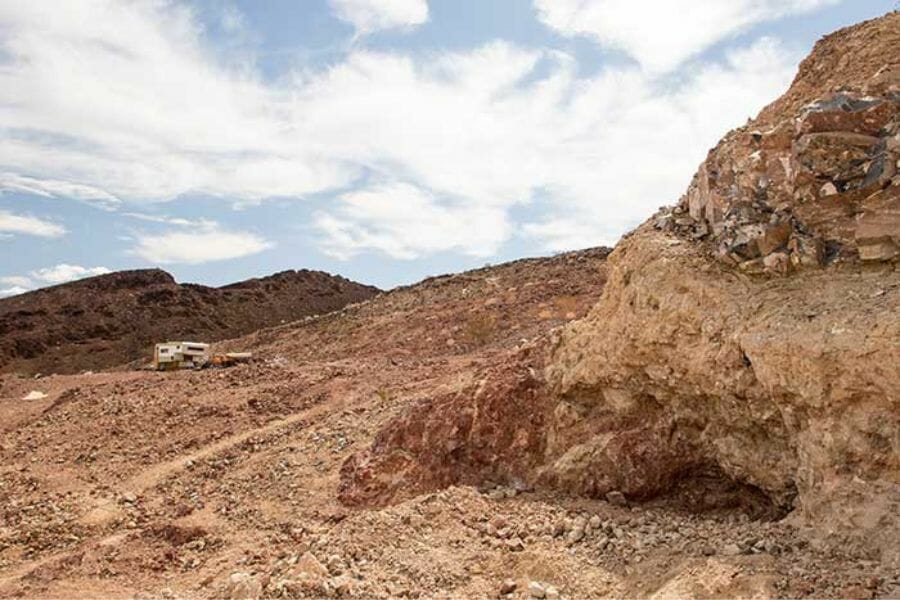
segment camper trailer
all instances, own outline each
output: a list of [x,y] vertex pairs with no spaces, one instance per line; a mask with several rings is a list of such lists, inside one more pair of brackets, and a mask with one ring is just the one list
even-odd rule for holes
[[209,360],[210,345],[205,343],[172,341],[156,344],[154,352],[154,367],[158,370],[170,370],[196,368],[202,368]]

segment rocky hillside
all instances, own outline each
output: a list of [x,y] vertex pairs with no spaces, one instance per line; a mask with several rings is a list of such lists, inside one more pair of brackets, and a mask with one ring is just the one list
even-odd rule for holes
[[322,597],[681,598],[900,598],[900,264],[896,205],[900,87],[900,12],[832,34],[818,43],[786,94],[712,150],[680,200],[653,216],[616,246],[517,262],[424,281],[333,312],[260,330],[221,346],[254,350],[256,361],[229,369],[176,372],[112,372],[27,378],[0,374],[0,597],[169,597],[245,599]]
[[171,275],[158,269],[118,272],[51,287],[0,300],[0,372],[39,373],[70,373],[107,368],[150,356],[153,343],[170,339],[213,341],[234,337],[269,326],[311,315],[329,312],[372,297],[378,289],[314,270],[287,271],[218,288],[189,284],[177,284]]
[[[680,203],[637,230],[611,257],[610,285],[587,319],[565,331],[548,370],[552,390],[564,406],[588,407],[585,417],[600,429],[610,422],[641,415],[642,421],[599,444],[598,437],[566,450],[557,463],[566,484],[584,488],[586,475],[605,482],[585,489],[598,493],[613,487],[638,497],[660,492],[690,469],[715,469],[731,480],[754,487],[823,536],[841,544],[851,539],[879,548],[885,559],[897,565],[900,504],[900,269],[900,50],[900,12],[825,37],[803,63],[789,92],[746,126],[730,133],[709,155]],[[589,449],[598,457],[627,437],[645,440],[627,451],[635,475],[630,481],[582,456]],[[663,473],[644,460],[656,452],[672,457]],[[828,532],[817,528],[824,521],[831,523]]]
[[[496,594],[497,575],[471,577],[469,569],[484,568],[488,537],[479,531],[484,515],[508,514],[510,519],[538,518],[544,528],[566,519],[567,507],[554,505],[517,508],[470,490],[396,511],[352,514],[337,501],[340,468],[353,452],[368,446],[382,425],[425,397],[468,387],[476,373],[557,327],[585,315],[605,284],[608,249],[599,248],[545,258],[529,259],[427,280],[324,315],[265,329],[221,346],[253,349],[257,360],[231,369],[177,372],[123,371],[27,378],[0,374],[0,597],[132,597],[135,593],[194,598],[319,597],[409,597],[446,589],[460,596],[479,597]],[[586,557],[568,558],[564,555],[551,560],[572,576],[583,571]],[[584,594],[603,580],[599,571],[574,588]],[[543,547],[544,556],[556,555],[553,541]],[[697,525],[696,536],[706,535],[709,527]]]
[[342,469],[341,499],[351,505],[379,506],[449,485],[501,481],[620,502],[646,501],[665,496],[695,508],[718,509],[741,506],[753,516],[787,516],[819,543],[871,553],[894,570],[900,565],[900,426],[900,176],[900,12],[825,37],[803,63],[791,89],[746,126],[729,133],[709,155],[678,205],[660,212],[620,243],[609,258],[609,279],[602,296],[586,317],[485,369],[467,388],[431,397],[385,426],[370,448],[353,456]]

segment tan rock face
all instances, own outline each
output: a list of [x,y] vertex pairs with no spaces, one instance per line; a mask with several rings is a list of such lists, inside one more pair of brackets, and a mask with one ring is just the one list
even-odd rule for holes
[[[714,465],[732,479],[759,488],[783,508],[801,508],[806,515],[839,514],[861,527],[850,513],[865,513],[877,505],[878,517],[865,517],[885,527],[900,505],[900,286],[900,276],[894,266],[863,269],[847,266],[767,282],[748,278],[711,264],[699,247],[644,227],[619,247],[610,258],[611,274],[603,298],[589,316],[566,329],[551,361],[547,376],[560,403],[579,403],[585,421],[567,428],[583,427],[592,418],[591,435],[583,436],[565,454],[569,459],[548,465],[548,472],[562,474],[564,486],[586,491],[584,482],[605,481],[638,497],[666,478],[678,478],[689,465]],[[643,441],[640,452],[621,454],[605,465],[593,459],[611,446],[638,437]],[[640,482],[621,481],[622,474],[647,457],[661,471]],[[610,437],[607,422],[639,422],[638,433],[617,429]],[[839,499],[847,493],[856,498],[851,504]]]
[[[587,317],[565,328],[546,371],[553,398],[580,406],[581,421],[567,426],[590,430],[544,471],[566,487],[589,491],[582,482],[607,482],[634,496],[665,489],[665,477],[676,480],[693,467],[716,468],[732,480],[753,486],[812,525],[828,522],[834,530],[855,531],[896,558],[900,553],[895,542],[900,526],[900,399],[900,181],[896,177],[900,107],[899,69],[900,13],[841,32],[819,44],[788,93],[747,126],[729,134],[710,152],[678,206],[657,216],[622,242],[609,259],[610,276],[602,298]],[[822,74],[841,71],[856,58],[833,45],[869,35],[860,63],[867,66],[840,83]],[[645,469],[636,483],[621,477],[647,457],[663,462],[670,471]],[[637,436],[644,442],[604,463],[595,458]],[[608,427],[608,423],[636,422],[641,433]],[[758,273],[781,275],[771,279],[748,276]]]

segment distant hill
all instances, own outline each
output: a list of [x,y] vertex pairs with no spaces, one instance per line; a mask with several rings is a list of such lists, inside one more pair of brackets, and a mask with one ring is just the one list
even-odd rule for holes
[[239,336],[269,326],[315,314],[326,313],[369,298],[378,293],[378,289],[322,272],[305,270],[287,271],[218,288],[192,284],[178,284],[170,274],[157,268],[112,273],[55,286],[0,300],[0,372],[43,373],[68,373],[106,368],[149,356],[152,343],[169,339],[191,339],[213,341]]

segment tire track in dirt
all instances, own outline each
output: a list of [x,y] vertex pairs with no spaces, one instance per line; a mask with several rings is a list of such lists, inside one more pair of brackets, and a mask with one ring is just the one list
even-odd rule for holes
[[[154,465],[121,484],[122,493],[140,494],[160,484],[167,478],[186,469],[189,461],[195,462],[209,458],[238,446],[256,436],[270,436],[288,428],[320,416],[324,413],[343,410],[347,400],[336,400],[319,404],[262,426],[233,435],[177,458]],[[76,547],[17,566],[5,574],[0,573],[0,597],[7,587],[17,582],[36,570],[74,555],[92,545],[102,545],[120,538],[124,535],[142,530],[129,530],[128,532],[116,531],[98,540],[87,540]],[[106,497],[96,501],[92,507],[76,521],[80,524],[93,527],[102,527],[110,523],[123,514],[115,498]]]
[[[170,476],[187,468],[187,463],[200,461],[211,457],[240,445],[254,437],[272,435],[280,430],[302,422],[306,419],[317,417],[326,412],[343,409],[344,401],[320,404],[260,427],[242,432],[215,442],[189,454],[152,466],[121,484],[121,493],[140,494],[154,487]],[[105,498],[97,501],[94,507],[79,519],[80,524],[92,526],[103,526],[121,513],[114,498]]]

